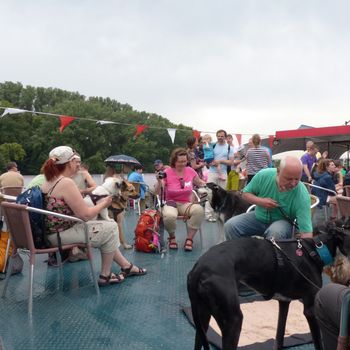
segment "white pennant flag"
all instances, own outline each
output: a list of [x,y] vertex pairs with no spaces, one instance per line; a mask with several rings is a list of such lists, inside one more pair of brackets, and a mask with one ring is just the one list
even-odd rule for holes
[[115,122],[109,121],[99,120],[101,121],[97,121],[96,124],[100,125],[113,124],[117,124]]
[[2,115],[0,116],[3,117],[8,114],[16,114],[26,112],[25,110],[13,108],[6,108]]
[[175,135],[176,133],[176,129],[172,128],[168,128],[167,130],[169,135],[171,139],[173,144],[174,144]]

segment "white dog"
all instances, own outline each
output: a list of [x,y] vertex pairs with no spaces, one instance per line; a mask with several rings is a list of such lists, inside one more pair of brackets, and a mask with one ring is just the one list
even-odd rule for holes
[[[98,186],[92,191],[92,195],[87,195],[84,199],[88,206],[91,207],[95,205],[102,198],[107,196],[120,197],[121,193],[121,189],[123,181],[123,179],[115,177],[108,177],[102,185]],[[99,214],[100,217],[104,220],[111,221],[115,221],[108,216],[108,208],[103,208]],[[96,217],[91,220],[97,220],[97,215]]]

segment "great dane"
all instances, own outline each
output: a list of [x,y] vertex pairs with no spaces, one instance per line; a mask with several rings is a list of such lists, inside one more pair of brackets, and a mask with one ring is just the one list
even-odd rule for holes
[[211,315],[215,318],[222,334],[222,350],[237,349],[243,319],[238,296],[238,284],[241,282],[257,291],[266,299],[271,299],[276,293],[285,298],[279,298],[279,315],[274,349],[279,350],[283,348],[283,341],[290,300],[301,299],[304,305],[304,314],[308,322],[314,342],[315,350],[322,350],[319,329],[314,314],[313,308],[315,295],[322,284],[322,271],[324,266],[332,261],[338,248],[343,255],[350,256],[350,225],[345,226],[340,222],[330,222],[312,239],[273,241],[257,237],[244,238],[224,242],[213,247],[200,258],[188,275],[187,284],[196,331],[194,350],[199,350],[203,346],[205,350],[210,350],[206,335]]

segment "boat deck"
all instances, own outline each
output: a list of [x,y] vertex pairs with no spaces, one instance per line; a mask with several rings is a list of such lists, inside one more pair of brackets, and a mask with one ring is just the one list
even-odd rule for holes
[[[27,312],[28,280],[28,272],[27,259],[22,273],[11,277],[6,297],[0,300],[0,335],[2,339],[2,348],[8,350],[31,349],[61,349],[128,349],[137,350],[170,349],[176,350],[193,349],[195,332],[181,310],[181,306],[189,306],[189,301],[186,289],[186,276],[199,256],[217,241],[217,224],[204,222],[203,227],[203,248],[200,248],[199,235],[195,237],[193,253],[187,253],[182,249],[167,252],[162,259],[160,254],[147,254],[128,250],[122,251],[129,260],[149,270],[146,276],[128,278],[123,284],[101,288],[100,297],[96,296],[89,273],[89,268],[87,262],[65,263],[63,270],[63,283],[59,277],[59,269],[46,266],[44,255],[37,261],[35,273],[33,315],[30,319]],[[129,242],[131,242],[138,215],[131,209],[126,215],[125,228]],[[178,239],[180,248],[185,241],[185,224],[178,222]],[[314,349],[312,344],[288,348],[296,350],[309,350]],[[95,269],[99,272],[100,262],[98,251],[95,249]],[[0,281],[0,293],[3,287],[3,281]],[[114,271],[118,271],[117,265]]]

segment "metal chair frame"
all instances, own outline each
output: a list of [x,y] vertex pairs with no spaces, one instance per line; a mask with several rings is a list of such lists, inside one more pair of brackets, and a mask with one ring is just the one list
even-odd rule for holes
[[[74,247],[83,247],[87,248],[87,254],[93,281],[97,295],[99,295],[99,289],[94,269],[92,258],[92,253],[88,235],[88,225],[82,220],[75,217],[44,210],[8,202],[2,202],[1,205],[3,209],[12,240],[14,243],[14,248],[13,253],[9,261],[8,271],[12,270],[13,261],[12,256],[14,256],[17,251],[22,252],[29,256],[30,269],[29,273],[29,289],[28,312],[31,316],[33,307],[33,292],[34,276],[35,258],[36,254],[58,253],[60,248],[56,247],[39,249],[34,246],[33,238],[30,223],[29,212],[34,212],[46,215],[51,215],[60,218],[64,220],[73,221],[77,223],[82,223],[84,227],[85,237],[85,242],[72,244],[62,245],[62,250],[72,249]],[[6,292],[11,274],[7,272],[1,297],[5,297]],[[61,277],[63,278],[61,259],[60,254],[57,254]],[[3,196],[7,199],[14,199],[9,196]]]

